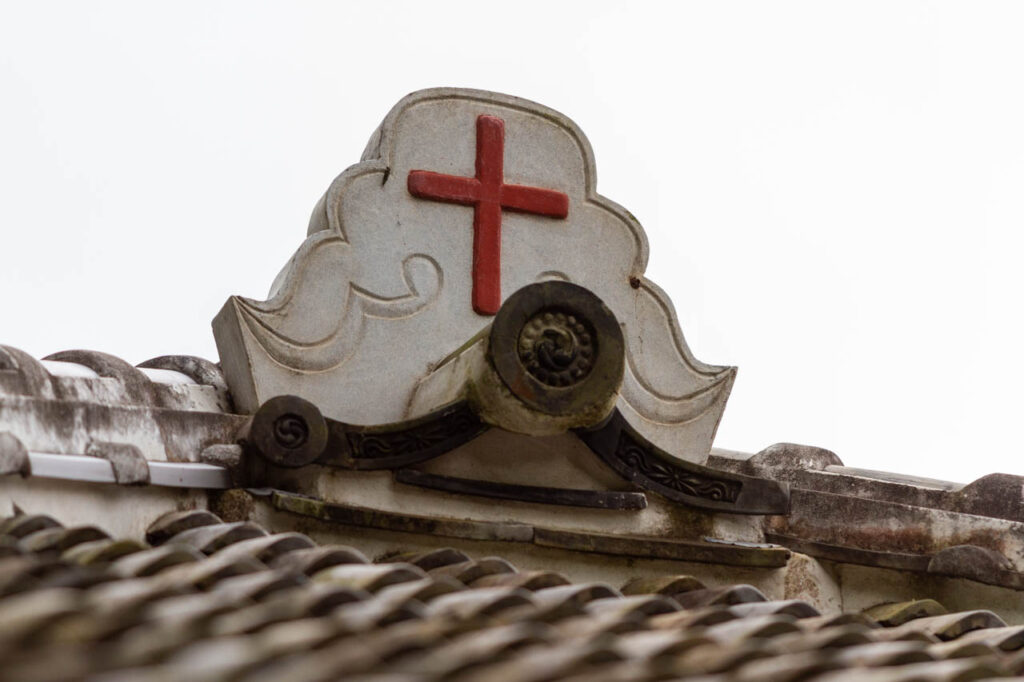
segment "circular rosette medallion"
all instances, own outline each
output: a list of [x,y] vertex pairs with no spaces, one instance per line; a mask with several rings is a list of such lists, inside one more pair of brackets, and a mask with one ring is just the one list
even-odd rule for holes
[[500,377],[513,394],[529,406],[544,413],[559,416],[578,414],[583,415],[608,404],[618,392],[624,372],[624,344],[620,326],[612,313],[596,295],[583,287],[568,282],[551,281],[529,285],[511,295],[498,312],[490,333],[491,356]]

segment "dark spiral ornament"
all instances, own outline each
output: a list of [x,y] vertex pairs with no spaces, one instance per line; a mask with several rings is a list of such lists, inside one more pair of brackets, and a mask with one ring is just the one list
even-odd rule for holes
[[273,424],[273,431],[276,442],[284,448],[295,449],[302,447],[309,440],[309,426],[301,416],[291,413],[287,413],[278,417]]
[[579,383],[587,377],[593,368],[597,351],[594,331],[589,322],[577,314],[562,310],[549,308],[538,311],[524,324],[518,339],[517,348],[520,361],[529,374],[547,386],[556,387],[568,387]]

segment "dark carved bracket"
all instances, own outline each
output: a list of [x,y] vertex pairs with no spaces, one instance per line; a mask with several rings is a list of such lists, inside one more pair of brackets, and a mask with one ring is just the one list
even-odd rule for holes
[[329,436],[326,451],[319,461],[323,464],[363,470],[376,469],[395,469],[431,459],[463,445],[486,431],[489,427],[481,421],[465,402],[458,402],[414,420],[381,426],[354,426],[328,419]]
[[699,508],[741,514],[786,514],[789,510],[789,490],[787,484],[769,480],[723,472],[678,459],[649,442],[633,429],[619,411],[615,410],[607,422],[596,430],[577,430],[577,435],[607,464],[621,476],[645,489],[677,502]]
[[[245,446],[278,466],[297,467],[312,464],[359,470],[401,469],[445,454],[475,438],[488,429],[466,402],[458,402],[414,420],[378,426],[356,426],[324,418],[313,404],[291,395],[270,399],[248,421],[238,437]],[[650,443],[633,429],[617,409],[601,428],[576,431],[579,438],[603,461],[626,480],[645,490],[685,505],[714,511],[744,514],[788,514],[789,490],[785,483],[725,472],[680,460]],[[529,486],[511,486],[405,471],[399,473],[404,482],[465,494],[481,495],[539,503],[626,509],[642,508],[642,494],[560,489]]]
[[457,402],[419,418],[397,423],[373,426],[351,425],[324,417],[314,404],[295,396],[278,396],[265,402],[238,432],[238,440],[249,450],[278,466],[294,468],[316,463],[321,465],[363,470],[400,468],[439,456],[475,438],[488,428],[464,402]]

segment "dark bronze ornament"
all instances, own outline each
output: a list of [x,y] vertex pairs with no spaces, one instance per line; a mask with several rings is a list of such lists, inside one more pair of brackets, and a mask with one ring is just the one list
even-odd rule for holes
[[570,282],[549,281],[529,285],[512,294],[497,313],[490,334],[490,351],[492,360],[501,379],[512,392],[529,407],[547,414],[559,416],[587,413],[613,400],[621,385],[624,369],[624,342],[621,329],[614,315],[594,293]]
[[[441,455],[469,441],[484,432],[487,428],[465,402],[459,402],[414,420],[393,424],[370,427],[351,426],[331,421],[331,442],[327,450],[334,452],[347,452],[342,458],[325,458],[325,463],[336,463],[356,469],[381,469],[405,466]],[[336,449],[332,445],[341,445],[342,440],[345,445]]]
[[637,473],[658,484],[689,496],[730,503],[735,503],[742,488],[742,483],[714,476],[704,475],[657,458],[649,445],[638,442],[627,433],[621,431],[618,445],[615,451],[614,456]]
[[450,451],[483,433],[488,428],[463,400],[418,418],[402,422],[371,426],[352,425],[324,417],[313,404],[295,396],[279,396],[266,401],[238,432],[237,439],[247,450],[278,466],[299,467],[314,463],[349,469],[393,469],[425,461]]
[[[313,404],[294,396],[280,396],[267,401],[245,424],[237,436],[247,451],[281,467],[298,467],[313,463],[349,469],[393,469],[400,482],[452,492],[538,503],[626,510],[643,508],[647,503],[642,492],[573,490],[498,483],[429,474],[404,468],[442,455],[479,436],[488,429],[466,402],[458,402],[411,421],[375,426],[355,426],[324,418]],[[790,493],[786,483],[715,470],[676,458],[643,439],[616,409],[599,428],[575,430],[580,439],[621,477],[642,489],[692,507],[741,514],[788,514]]]
[[598,429],[576,431],[580,438],[607,464],[622,477],[635,483],[645,490],[657,493],[671,500],[699,508],[742,514],[786,514],[789,510],[789,489],[786,483],[725,472],[678,459],[649,442],[633,429],[619,411],[615,410],[606,423]]
[[272,463],[284,467],[300,467],[311,463],[321,456],[327,444],[328,432],[326,421],[316,406],[306,400],[293,396],[279,396],[266,401],[248,421],[239,434],[239,441],[250,451],[254,451]]

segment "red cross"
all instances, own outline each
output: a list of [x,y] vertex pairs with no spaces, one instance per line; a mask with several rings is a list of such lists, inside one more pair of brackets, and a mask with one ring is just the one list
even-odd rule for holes
[[569,199],[565,193],[536,187],[505,184],[503,177],[504,137],[504,121],[498,117],[482,115],[477,118],[476,176],[471,178],[418,170],[409,171],[408,190],[415,197],[474,206],[473,274],[472,305],[476,312],[483,315],[495,315],[501,303],[500,268],[502,209],[563,219],[567,216]]

